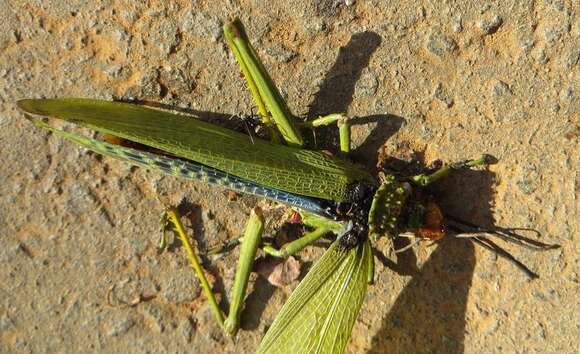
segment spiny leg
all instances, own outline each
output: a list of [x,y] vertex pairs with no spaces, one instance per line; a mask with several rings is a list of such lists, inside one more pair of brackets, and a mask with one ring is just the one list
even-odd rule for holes
[[[182,223],[181,224],[180,216],[176,208],[169,208],[162,216],[162,224],[166,226],[171,226],[173,230],[182,243],[186,251],[188,259],[192,268],[193,268],[202,288],[202,290],[208,299],[213,313],[220,326],[224,328],[224,316],[211,289],[211,287],[204,273],[199,260],[188,238]],[[164,248],[167,243],[165,240],[165,235],[163,231],[162,236],[162,240],[160,244]],[[161,247],[159,251],[164,251]]]
[[350,147],[351,143],[351,133],[350,124],[348,118],[344,114],[340,113],[336,113],[323,116],[321,116],[315,119],[301,123],[300,126],[303,128],[308,128],[313,129],[317,127],[326,126],[337,123],[339,130],[340,151],[345,154],[349,153],[351,149]]
[[321,227],[309,232],[305,233],[303,236],[295,240],[285,244],[278,249],[270,245],[264,245],[263,249],[265,253],[275,257],[282,258],[287,258],[292,255],[293,255],[330,232],[331,230]]
[[420,174],[412,177],[411,181],[418,185],[422,186],[426,186],[434,182],[447,175],[452,171],[461,169],[465,168],[469,168],[479,166],[484,166],[493,164],[497,163],[497,159],[490,155],[485,154],[478,159],[470,160],[466,160],[449,164],[444,165],[434,172],[430,174]]
[[[292,120],[292,117],[286,104],[280,93],[251,44],[248,38],[242,23],[237,19],[224,26],[224,32],[226,40],[234,55],[242,71],[250,90],[254,100],[256,102],[264,123],[270,131],[273,141],[277,140],[280,133],[288,145],[299,146],[303,146],[303,141],[302,136]],[[275,125],[271,122],[270,117],[274,120]]]
[[[281,143],[280,135],[289,145],[298,146],[304,145],[302,137],[285,102],[249,40],[241,22],[237,19],[224,26],[224,32],[227,43],[235,57],[247,83],[252,96],[257,106],[263,123],[269,131],[273,142]],[[337,123],[339,128],[340,144],[340,152],[345,153],[350,153],[350,125],[347,118],[342,114],[330,114],[302,124],[302,127],[311,127],[322,126]]]
[[331,220],[310,213],[302,212],[300,214],[301,222],[306,226],[315,230],[306,233],[301,237],[284,245],[279,249],[267,245],[263,248],[265,252],[275,257],[287,258],[288,257],[295,254],[307,246],[318,240],[325,235],[331,232],[338,234],[342,231],[345,226],[343,223]]
[[170,224],[185,248],[191,265],[194,269],[196,275],[200,282],[203,291],[209,301],[216,320],[228,335],[233,334],[237,328],[245,296],[250,274],[252,269],[257,250],[261,242],[261,238],[264,228],[264,219],[260,208],[254,208],[251,213],[245,230],[232,291],[229,314],[226,319],[219,307],[192,245],[191,245],[180,220],[180,216],[175,208],[170,208],[163,216],[164,223]]
[[237,328],[244,301],[250,274],[252,270],[257,250],[261,242],[261,237],[264,230],[264,219],[260,208],[256,207],[252,211],[245,230],[244,237],[241,247],[231,298],[229,314],[223,325],[227,334],[232,334]]
[[271,117],[266,108],[265,104],[260,95],[256,84],[240,51],[235,44],[233,39],[233,35],[228,35],[231,31],[227,28],[223,28],[228,45],[232,51],[236,59],[253,98],[258,108],[259,114],[262,124],[264,124],[269,131],[271,140],[276,143],[281,143],[282,139],[280,133],[275,126],[271,119]]
[[[233,53],[240,67],[261,116],[264,124],[269,130],[273,141],[280,142],[280,134],[289,145],[303,146],[302,136],[294,124],[289,110],[278,89],[266,70],[249,40],[243,26],[239,20],[235,20],[224,26],[224,31],[227,42]],[[330,114],[302,124],[302,127],[317,127],[337,123],[339,128],[340,144],[340,151],[344,153],[350,152],[350,125],[344,114]],[[274,119],[275,125],[270,119]]]
[[370,284],[374,284],[375,265],[374,260],[374,256],[371,250],[371,254],[369,258],[368,256],[367,273],[367,283]]
[[[310,213],[300,212],[302,223],[315,230],[307,232],[299,238],[285,244],[279,248],[272,246],[274,239],[268,240],[264,237],[261,247],[265,253],[278,258],[287,258],[297,253],[307,246],[318,240],[322,237],[332,232],[339,233],[344,226],[339,222],[320,217]],[[220,245],[209,248],[207,254],[214,254],[227,252],[234,248],[243,242],[243,238],[240,238],[227,241]]]
[[401,248],[396,249],[394,252],[397,253],[401,253],[411,248],[420,242],[421,242],[421,239],[419,238],[414,238],[412,242],[411,242],[407,245]]
[[340,151],[346,154],[350,153],[351,145],[351,131],[350,124],[347,118],[345,117],[338,121],[339,132],[340,144]]
[[[311,244],[330,232],[331,230],[324,228],[318,228],[313,231],[305,233],[303,236],[293,241],[289,242],[278,248],[271,245],[275,242],[274,238],[270,238],[270,240],[263,239],[262,245],[259,247],[267,254],[277,258],[287,258],[295,254],[307,246]],[[243,238],[235,238],[218,245],[210,247],[207,251],[207,255],[212,255],[224,253],[231,251],[234,248],[243,243]]]

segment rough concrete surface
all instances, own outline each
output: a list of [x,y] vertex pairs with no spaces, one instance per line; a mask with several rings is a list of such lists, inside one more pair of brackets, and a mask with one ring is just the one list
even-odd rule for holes
[[[47,97],[133,98],[154,101],[202,112],[222,120],[256,111],[220,32],[224,20],[241,17],[258,51],[296,116],[310,116],[343,110],[356,119],[353,134],[357,160],[373,168],[379,151],[402,156],[414,156],[427,165],[436,159],[449,161],[491,153],[501,161],[486,171],[469,172],[447,180],[438,189],[445,210],[484,225],[535,228],[544,242],[562,244],[560,249],[539,253],[497,241],[542,277],[532,282],[512,264],[467,241],[448,240],[433,248],[422,242],[400,259],[402,270],[377,260],[376,285],[370,286],[347,349],[350,353],[575,352],[580,347],[578,213],[580,5],[574,1],[431,1],[427,2],[306,0],[302,1],[34,1],[2,0],[0,10],[0,352],[252,352],[296,284],[280,290],[253,275],[241,329],[232,340],[221,333],[178,244],[162,255],[156,255],[160,213],[166,205],[187,201],[190,212],[187,224],[201,248],[240,235],[251,205],[262,205],[270,221],[283,212],[274,203],[164,176],[89,153],[60,138],[34,128],[15,107],[16,99]],[[221,294],[232,284],[237,250],[225,256],[206,260],[212,280]],[[298,256],[308,266],[322,254],[322,249],[311,247]]]

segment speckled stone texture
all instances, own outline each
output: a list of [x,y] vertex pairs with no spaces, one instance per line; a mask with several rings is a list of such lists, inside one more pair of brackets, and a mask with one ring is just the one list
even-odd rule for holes
[[[580,347],[578,213],[580,6],[576,1],[497,1],[485,4],[479,1],[256,1],[3,1],[0,9],[0,352],[200,352],[246,353],[253,351],[295,285],[278,290],[254,274],[240,330],[232,341],[221,333],[178,244],[161,256],[156,253],[160,214],[165,205],[188,201],[187,224],[201,248],[240,235],[251,206],[262,205],[273,229],[283,211],[273,203],[163,176],[87,152],[55,136],[34,128],[14,106],[17,99],[46,97],[135,98],[191,109],[219,120],[255,112],[251,98],[221,35],[221,26],[226,19],[239,16],[295,115],[308,116],[344,111],[354,118],[353,137],[358,161],[373,167],[380,153],[417,158],[427,165],[437,159],[449,161],[490,153],[501,160],[487,171],[464,173],[447,180],[436,190],[446,211],[484,225],[531,227],[539,231],[544,242],[562,244],[560,249],[542,253],[500,243],[542,277],[531,282],[511,264],[466,241],[446,241],[434,248],[422,243],[399,259],[399,269],[377,260],[376,284],[370,287],[347,350],[352,353],[532,353],[574,353]],[[211,280],[222,295],[232,285],[237,250],[219,258],[206,259]],[[306,266],[321,256],[321,248],[309,248],[298,256]],[[336,132],[328,129],[318,133],[319,137]]]

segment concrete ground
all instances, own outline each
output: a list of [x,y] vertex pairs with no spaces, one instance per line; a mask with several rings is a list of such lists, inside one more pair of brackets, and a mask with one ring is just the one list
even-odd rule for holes
[[[256,111],[220,31],[223,21],[237,16],[242,20],[258,51],[296,116],[309,116],[344,111],[354,118],[355,159],[373,169],[379,155],[414,156],[427,165],[437,159],[452,161],[489,152],[501,161],[486,171],[465,173],[445,181],[437,190],[445,211],[484,225],[535,228],[544,242],[561,244],[561,249],[539,253],[497,241],[541,276],[532,282],[513,265],[468,241],[449,240],[431,248],[423,242],[400,258],[398,267],[377,259],[376,284],[369,289],[347,349],[352,353],[436,353],[511,352],[574,353],[580,346],[578,212],[580,4],[573,1],[428,1],[238,1],[38,1],[0,0],[0,352],[218,352],[245,353],[254,350],[297,282],[280,290],[254,274],[240,330],[233,340],[223,335],[216,323],[179,246],[162,255],[156,255],[159,215],[165,206],[187,201],[188,226],[201,247],[239,236],[251,206],[260,205],[266,210],[270,230],[284,212],[273,203],[169,177],[92,154],[32,126],[14,106],[17,99],[48,97],[132,98],[154,101],[198,111],[200,116],[224,121]],[[232,283],[237,250],[225,256],[206,260],[214,285],[222,294]],[[310,248],[298,256],[307,267],[322,254],[321,248]]]

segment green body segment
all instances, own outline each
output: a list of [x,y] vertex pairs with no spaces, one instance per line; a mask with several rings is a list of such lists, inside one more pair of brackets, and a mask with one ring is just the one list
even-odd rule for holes
[[366,240],[353,249],[344,250],[338,239],[315,264],[285,304],[263,339],[257,353],[343,353],[348,341],[355,321],[365,296],[370,271],[369,266],[372,255],[370,243]]
[[388,176],[384,182],[380,185],[375,194],[370,208],[368,217],[369,235],[373,241],[382,236],[386,236],[393,240],[398,234],[399,218],[403,211],[408,197],[411,192],[411,186],[406,182],[400,182],[393,176]]
[[274,144],[260,139],[250,140],[247,135],[184,116],[132,104],[88,99],[47,99],[43,100],[23,100],[18,102],[19,107],[28,113],[59,118],[99,131],[159,149],[183,158],[195,161],[251,181],[296,194],[341,202],[348,201],[349,185],[359,181],[376,182],[372,176],[346,160],[329,156],[321,152]]

